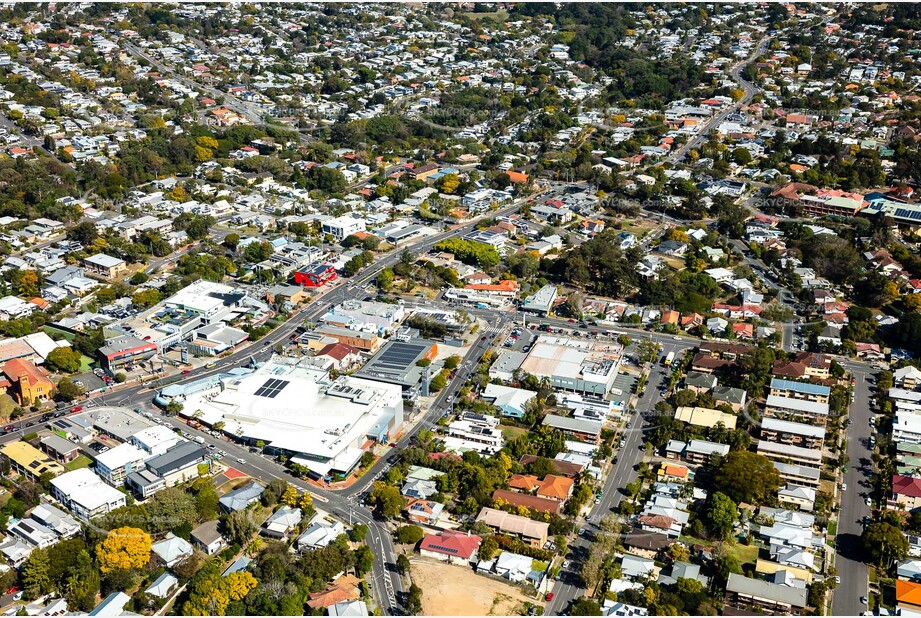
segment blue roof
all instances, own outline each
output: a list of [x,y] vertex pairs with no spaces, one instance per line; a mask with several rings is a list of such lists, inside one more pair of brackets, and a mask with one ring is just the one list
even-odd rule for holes
[[830,387],[816,384],[792,381],[776,378],[772,378],[770,385],[771,389],[775,389],[789,390],[805,394],[820,395],[828,396],[830,392]]
[[225,577],[230,574],[236,572],[240,571],[248,567],[252,560],[246,556],[241,556],[234,561],[221,575]]

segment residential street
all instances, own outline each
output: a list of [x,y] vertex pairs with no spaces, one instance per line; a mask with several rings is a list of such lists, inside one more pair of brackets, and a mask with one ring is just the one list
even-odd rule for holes
[[859,602],[859,598],[868,594],[868,573],[859,539],[863,529],[862,518],[872,516],[872,509],[864,502],[871,488],[872,464],[869,455],[868,438],[875,432],[868,422],[872,415],[869,403],[872,385],[867,380],[874,373],[865,364],[842,361],[842,365],[853,373],[856,382],[854,387],[855,399],[850,408],[851,425],[847,427],[847,453],[849,461],[844,479],[848,489],[842,493],[836,541],[836,565],[841,582],[834,593],[832,609],[834,615],[859,615],[868,608]]

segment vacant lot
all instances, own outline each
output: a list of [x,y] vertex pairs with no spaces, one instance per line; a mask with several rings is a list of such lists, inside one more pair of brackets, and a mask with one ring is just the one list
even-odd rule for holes
[[535,602],[534,598],[526,596],[520,589],[488,577],[478,575],[468,568],[426,560],[414,559],[412,565],[412,577],[415,583],[420,586],[423,592],[423,614],[434,616],[454,616],[523,615],[522,606],[525,601]]

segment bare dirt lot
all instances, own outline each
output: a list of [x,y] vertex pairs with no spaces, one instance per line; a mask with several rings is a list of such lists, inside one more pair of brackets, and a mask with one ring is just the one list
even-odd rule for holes
[[417,558],[412,561],[412,579],[423,591],[423,614],[433,616],[485,616],[522,615],[523,603],[527,601],[536,603],[535,599],[524,594],[516,587],[491,578],[477,574],[468,568]]

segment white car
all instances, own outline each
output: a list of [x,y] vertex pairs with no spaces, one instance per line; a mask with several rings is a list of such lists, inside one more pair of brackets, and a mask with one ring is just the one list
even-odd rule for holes
[[872,506],[872,501],[870,497],[867,497],[865,500],[866,505],[868,506]]
[[841,491],[843,492],[847,490],[847,485],[846,483],[842,483],[841,486]]
[[237,458],[237,460],[235,460],[239,463],[244,464],[246,463],[246,460],[242,458]]

